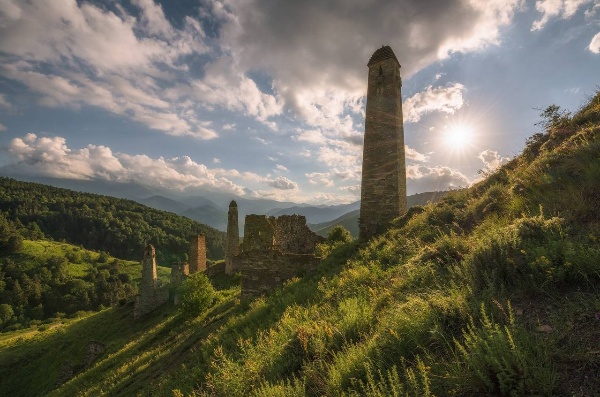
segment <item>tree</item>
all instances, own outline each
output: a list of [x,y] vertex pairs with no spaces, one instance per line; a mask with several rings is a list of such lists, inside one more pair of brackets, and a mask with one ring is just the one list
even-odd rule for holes
[[341,225],[337,225],[332,228],[328,233],[326,240],[328,243],[333,244],[346,243],[352,241],[352,237],[349,231]]
[[210,307],[215,299],[215,291],[208,277],[203,272],[199,272],[191,275],[181,283],[177,291],[179,297],[180,305],[182,312],[190,316],[197,316]]
[[14,314],[14,312],[12,308],[9,304],[0,304],[0,325],[4,325],[6,323],[11,319]]
[[344,244],[348,243],[352,241],[352,237],[349,231],[341,225],[337,225],[332,228],[328,233],[327,237],[324,243],[318,244],[315,249],[315,254],[318,256],[323,257],[327,256],[336,248]]

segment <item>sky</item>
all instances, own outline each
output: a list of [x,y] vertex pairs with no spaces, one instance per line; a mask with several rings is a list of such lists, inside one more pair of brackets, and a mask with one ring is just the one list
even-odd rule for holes
[[390,44],[401,65],[408,194],[470,186],[481,177],[481,171],[490,171],[522,152],[526,139],[539,130],[540,111],[553,103],[573,112],[600,88],[600,0],[401,0],[387,1],[365,0],[162,0],[85,1],[65,0],[0,0],[0,174],[18,178],[45,177],[79,180],[129,182],[185,193],[213,190],[250,198],[264,198],[314,204],[341,204],[359,200],[367,81],[367,62],[376,48]]

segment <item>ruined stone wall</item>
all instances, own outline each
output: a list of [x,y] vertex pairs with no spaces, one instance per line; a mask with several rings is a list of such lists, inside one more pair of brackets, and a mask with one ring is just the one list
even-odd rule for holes
[[241,298],[246,299],[260,295],[282,285],[285,281],[297,276],[304,276],[313,273],[321,260],[313,255],[284,253],[274,250],[267,251],[253,251],[240,253],[236,258],[242,276],[241,281]]
[[167,288],[159,285],[157,278],[157,274],[155,249],[152,245],[148,245],[144,250],[142,264],[142,281],[141,279],[139,294],[136,298],[134,309],[134,318],[138,319],[145,314],[148,313],[167,301],[169,297],[169,292]]
[[322,237],[317,235],[310,230],[307,225],[305,216],[297,215],[284,215],[275,219],[273,223],[275,231],[274,244],[274,248],[284,253],[307,254],[314,254],[315,245],[325,240]]
[[240,248],[239,234],[238,211],[237,204],[235,201],[231,201],[228,212],[227,235],[226,239],[225,262],[225,273],[230,275],[235,273],[239,270],[235,268],[233,258],[240,253]]
[[256,250],[268,250],[273,248],[275,236],[275,218],[264,215],[246,215],[244,229],[244,237],[242,245],[242,252],[246,252]]
[[172,265],[171,270],[170,282],[172,286],[176,286],[180,284],[189,274],[189,263],[178,263]]
[[285,215],[278,218],[261,215],[247,215],[245,220],[244,239],[242,246],[242,252],[233,258],[234,264],[242,274],[242,298],[259,295],[271,289],[281,285],[285,281],[294,277],[311,273],[316,269],[320,259],[313,255],[316,245],[325,240],[308,229],[305,217],[297,215]]
[[206,268],[206,244],[205,237],[202,233],[192,238],[190,245],[189,262],[189,270],[190,274],[205,270]]
[[363,158],[361,194],[361,205],[359,222],[360,238],[367,239],[385,230],[393,219],[405,213],[407,208],[406,195],[406,176],[401,88],[400,65],[390,46],[385,46],[375,51],[368,64],[369,68]]

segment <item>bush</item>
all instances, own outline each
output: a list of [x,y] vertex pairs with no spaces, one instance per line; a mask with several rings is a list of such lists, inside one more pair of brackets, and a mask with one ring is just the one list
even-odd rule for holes
[[353,239],[350,233],[347,229],[339,225],[334,227],[329,231],[326,239],[324,243],[318,244],[315,249],[315,255],[322,257],[326,257],[336,248],[344,244],[351,242]]
[[182,312],[187,315],[192,316],[196,316],[200,314],[211,306],[215,298],[215,291],[208,277],[203,273],[194,273],[181,283],[177,291]]

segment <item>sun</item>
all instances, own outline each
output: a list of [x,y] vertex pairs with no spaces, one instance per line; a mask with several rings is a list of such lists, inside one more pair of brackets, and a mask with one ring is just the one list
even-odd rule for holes
[[473,129],[469,124],[459,124],[449,125],[445,127],[444,142],[444,146],[445,146],[453,151],[463,151],[467,149],[472,146],[474,140],[474,136]]

